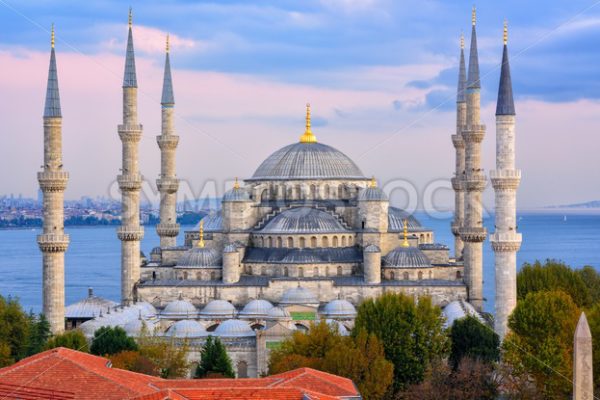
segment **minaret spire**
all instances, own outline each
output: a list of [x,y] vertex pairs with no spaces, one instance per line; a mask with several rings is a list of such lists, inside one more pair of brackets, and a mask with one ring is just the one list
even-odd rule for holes
[[312,132],[311,127],[311,118],[310,105],[308,102],[306,105],[306,120],[305,131],[303,135],[301,136],[300,141],[302,143],[315,143],[317,142],[316,138]]
[[508,332],[508,318],[516,306],[517,297],[516,276],[516,253],[520,248],[522,237],[517,231],[516,204],[516,192],[520,183],[521,171],[515,168],[515,127],[516,123],[508,56],[507,39],[507,26],[505,21],[503,40],[503,54],[496,113],[496,170],[489,172],[495,194],[495,232],[489,237],[495,257],[496,289],[495,305],[496,311],[495,330],[502,339]]
[[176,239],[179,233],[180,228],[177,222],[176,206],[179,181],[176,177],[175,166],[175,152],[180,138],[174,134],[174,108],[175,102],[174,98],[170,64],[170,55],[169,36],[167,35],[164,73],[161,103],[161,112],[162,126],[161,135],[157,136],[157,142],[161,152],[161,173],[157,182],[157,188],[161,194],[160,207],[160,222],[157,226],[157,232],[160,237],[160,248],[171,247],[176,246]]
[[54,26],[52,26],[51,39],[51,50],[44,115],[44,160],[43,171],[37,174],[40,187],[43,193],[43,232],[36,238],[43,255],[43,311],[50,324],[51,332],[56,333],[62,332],[65,328],[64,291],[64,254],[68,247],[70,237],[64,233],[64,193],[68,179],[68,173],[63,170],[62,153],[62,120],[54,43]]
[[128,22],[128,36],[123,86],[123,123],[117,127],[122,144],[122,162],[121,175],[116,176],[122,196],[122,206],[121,225],[118,230],[118,237],[121,241],[121,267],[122,271],[121,294],[122,304],[127,305],[135,301],[135,286],[140,278],[140,242],[143,237],[144,232],[140,222],[139,212],[140,208],[140,194],[142,179],[139,168],[138,146],[142,133],[142,125],[138,123],[137,106],[137,84],[132,29],[132,12],[130,8]]
[[482,243],[488,234],[483,226],[483,216],[482,193],[486,185],[486,178],[481,167],[481,143],[485,134],[485,126],[480,123],[480,80],[476,31],[476,11],[474,6],[472,13],[472,30],[466,88],[466,117],[465,126],[460,130],[465,146],[465,171],[463,181],[466,192],[465,199],[465,221],[459,232],[464,245],[463,255],[465,274],[465,279],[468,289],[469,301],[480,311],[483,307],[483,252]]
[[458,75],[456,110],[456,133],[452,136],[452,140],[455,150],[455,171],[454,176],[451,181],[453,189],[455,192],[455,206],[454,219],[451,225],[452,232],[455,237],[455,259],[460,260],[463,255],[464,244],[460,236],[460,228],[464,225],[465,207],[465,184],[463,180],[465,169],[465,143],[461,134],[461,130],[466,126],[466,72],[464,52],[464,35],[461,33],[460,42],[459,73]]

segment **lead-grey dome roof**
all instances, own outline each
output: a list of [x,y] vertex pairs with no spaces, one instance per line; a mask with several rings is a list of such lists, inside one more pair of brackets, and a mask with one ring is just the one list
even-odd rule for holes
[[225,193],[222,199],[224,201],[237,202],[250,201],[250,197],[248,193],[244,188],[239,187],[235,188],[235,187],[225,192]]
[[160,317],[166,319],[171,319],[175,320],[180,319],[187,319],[196,318],[198,313],[194,305],[187,301],[180,299],[168,303],[162,312],[160,313]]
[[286,290],[283,294],[279,304],[284,305],[289,305],[298,304],[302,305],[319,303],[318,299],[314,293],[308,289],[301,287],[297,287]]
[[67,306],[65,310],[65,318],[71,318],[84,319],[97,317],[109,307],[113,307],[117,305],[116,302],[100,297],[94,295],[92,288],[88,288],[88,297],[76,303]]
[[344,154],[331,146],[319,143],[294,143],[278,150],[265,159],[249,180],[274,180],[297,179],[365,179],[364,175],[353,161]]
[[431,267],[431,263],[427,256],[422,251],[416,247],[398,247],[389,253],[383,258],[383,265],[387,267],[408,268],[422,268]]
[[298,207],[286,210],[272,218],[260,231],[260,233],[276,234],[287,233],[301,234],[306,233],[348,233],[349,229],[345,227],[339,218],[328,212],[319,209],[307,207]]
[[248,323],[241,320],[235,319],[230,319],[224,321],[216,328],[214,332],[216,336],[223,337],[244,337],[255,336],[256,334],[248,324]]
[[380,188],[376,187],[366,187],[368,188],[361,189],[358,195],[358,201],[389,201],[387,194]]
[[357,313],[356,309],[351,303],[346,300],[341,299],[337,299],[331,301],[324,306],[323,313],[326,318],[336,319],[337,318],[352,318],[356,317]]
[[255,299],[247,303],[239,314],[239,318],[266,318],[270,310],[274,307],[269,301],[261,299]]
[[461,300],[451,301],[448,305],[446,305],[442,311],[443,314],[446,319],[444,325],[447,328],[451,327],[456,320],[469,316],[474,317],[484,324],[485,320],[483,318],[471,304],[465,301]]
[[272,308],[268,311],[267,320],[280,321],[291,321],[292,319],[291,314],[284,308],[277,306]]
[[177,262],[177,267],[192,267],[196,268],[201,267],[209,267],[220,266],[222,263],[222,255],[217,250],[205,247],[194,247],[183,254]]
[[194,338],[206,336],[208,334],[204,326],[200,323],[194,320],[182,320],[178,321],[174,324],[166,331],[165,336],[180,338]]
[[199,313],[202,318],[212,319],[216,319],[231,318],[234,316],[236,311],[234,306],[230,302],[223,300],[217,299],[209,302]]
[[420,223],[416,218],[404,210],[394,207],[390,206],[388,210],[388,231],[393,232],[402,232],[404,225],[404,220],[407,220],[409,229],[421,229],[422,225]]

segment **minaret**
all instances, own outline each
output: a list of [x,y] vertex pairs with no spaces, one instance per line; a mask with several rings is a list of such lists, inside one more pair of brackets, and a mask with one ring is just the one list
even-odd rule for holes
[[122,274],[121,291],[122,303],[126,305],[131,303],[135,298],[134,288],[140,277],[140,242],[143,237],[143,229],[140,224],[139,210],[140,206],[140,193],[142,178],[139,172],[138,159],[138,144],[141,138],[142,130],[142,125],[138,123],[137,112],[137,86],[132,31],[132,14],[130,8],[129,17],[129,26],[123,86],[123,124],[118,126],[119,135],[122,142],[122,174],[116,177],[122,194],[122,212],[121,225],[118,230],[118,237],[121,241],[121,270]]
[[159,179],[157,179],[157,187],[161,195],[160,200],[160,222],[156,227],[160,240],[160,248],[176,246],[176,239],[179,233],[179,226],[176,222],[177,218],[176,211],[177,192],[179,184],[175,171],[175,152],[180,138],[174,134],[174,97],[170,66],[169,43],[169,38],[167,35],[166,46],[166,53],[162,94],[161,103],[161,112],[162,124],[161,135],[157,136],[157,142],[161,152],[161,173]]
[[490,237],[492,248],[495,254],[495,281],[496,285],[495,308],[495,330],[502,340],[507,332],[508,318],[515,307],[517,302],[516,267],[516,253],[519,249],[521,244],[521,234],[517,232],[516,209],[516,191],[519,185],[522,171],[515,169],[515,115],[507,45],[507,27],[505,22],[504,31],[504,44],[496,113],[496,170],[490,172],[490,177],[495,193],[495,231]]
[[465,205],[465,185],[463,180],[463,176],[465,169],[465,144],[460,130],[466,125],[466,98],[465,94],[466,86],[466,73],[464,53],[464,37],[461,33],[460,46],[460,58],[458,84],[457,89],[456,134],[452,135],[452,140],[456,153],[455,175],[451,180],[453,189],[455,192],[455,206],[454,219],[451,226],[453,235],[455,236],[455,258],[458,260],[462,258],[464,244],[460,236],[460,228],[464,225]]
[[595,399],[593,391],[594,386],[593,377],[593,342],[591,332],[584,312],[582,313],[576,327],[574,338],[573,365],[573,400],[591,400]]
[[475,8],[473,8],[472,19],[472,31],[466,94],[466,125],[461,132],[465,146],[465,176],[464,180],[466,193],[465,224],[460,230],[460,236],[464,243],[463,257],[465,268],[465,273],[469,300],[478,310],[482,310],[483,301],[482,251],[487,232],[483,226],[482,193],[486,185],[486,178],[481,167],[481,145],[485,132],[485,126],[480,123],[480,81],[477,48],[476,29],[476,17]]
[[43,172],[38,172],[38,181],[43,194],[43,233],[37,236],[37,240],[43,255],[43,312],[49,322],[52,333],[60,333],[65,329],[64,288],[64,254],[68,247],[70,237],[64,233],[64,194],[69,176],[67,172],[63,170],[62,153],[62,120],[54,43],[54,27],[52,27],[51,40],[51,52],[44,113],[43,117],[44,127],[44,159]]

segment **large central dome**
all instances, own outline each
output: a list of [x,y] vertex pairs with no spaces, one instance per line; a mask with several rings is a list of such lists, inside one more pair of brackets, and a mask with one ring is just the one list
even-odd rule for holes
[[270,155],[258,168],[250,180],[264,180],[313,179],[366,179],[355,163],[347,156],[333,147],[319,143],[304,143],[300,142],[286,146]]

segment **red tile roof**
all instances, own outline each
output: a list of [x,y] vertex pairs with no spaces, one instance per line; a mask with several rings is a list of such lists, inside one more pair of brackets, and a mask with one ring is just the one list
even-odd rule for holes
[[114,368],[107,359],[59,347],[22,360],[11,366],[0,369],[0,399],[13,400],[45,399],[62,400],[113,400],[129,399],[144,400],[220,400],[237,399],[260,400],[265,399],[280,400],[329,400],[353,398],[361,398],[351,380],[308,368],[303,368],[264,378],[230,379],[168,380]]

